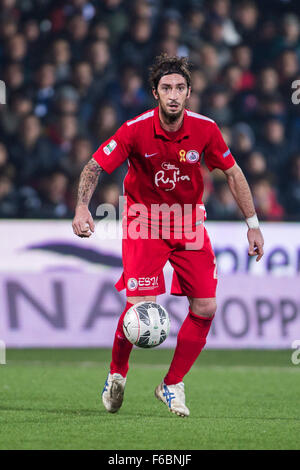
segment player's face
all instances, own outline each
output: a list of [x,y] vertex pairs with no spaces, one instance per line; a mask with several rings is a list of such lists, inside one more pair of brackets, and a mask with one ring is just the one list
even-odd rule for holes
[[162,112],[165,117],[170,121],[174,121],[178,119],[182,114],[184,110],[186,102],[190,95],[190,89],[187,85],[186,79],[182,75],[173,73],[169,75],[163,76],[160,80],[158,84],[157,90],[153,90],[153,95],[158,101]]

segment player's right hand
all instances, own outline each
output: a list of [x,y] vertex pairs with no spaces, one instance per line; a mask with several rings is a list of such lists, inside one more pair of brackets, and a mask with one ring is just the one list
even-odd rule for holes
[[87,238],[91,236],[95,229],[95,225],[93,219],[89,210],[86,205],[80,205],[76,207],[75,216],[72,223],[72,226],[74,234],[82,238]]

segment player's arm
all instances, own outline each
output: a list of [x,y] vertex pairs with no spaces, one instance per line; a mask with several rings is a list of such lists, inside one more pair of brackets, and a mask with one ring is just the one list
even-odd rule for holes
[[89,203],[97,185],[100,174],[103,171],[101,167],[94,158],[91,158],[88,163],[84,167],[80,176],[78,191],[78,196],[74,219],[72,225],[74,233],[80,237],[90,237],[95,227],[94,222],[88,207]]
[[250,256],[257,256],[256,261],[259,261],[262,257],[264,253],[263,249],[264,241],[263,236],[260,230],[258,220],[256,214],[252,196],[248,183],[240,167],[235,163],[231,168],[224,170],[230,190],[245,218],[248,226],[248,233],[247,233],[249,244],[249,248],[248,252]]

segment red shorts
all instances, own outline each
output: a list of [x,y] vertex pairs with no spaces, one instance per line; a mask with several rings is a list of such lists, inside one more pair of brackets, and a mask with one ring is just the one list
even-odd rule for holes
[[186,250],[186,240],[166,239],[145,239],[139,238],[134,240],[130,238],[123,239],[122,244],[124,270],[120,279],[115,285],[118,291],[125,289],[127,296],[155,296],[165,293],[165,284],[163,272],[163,268],[168,260],[169,260],[174,270],[171,289],[171,294],[176,295],[182,295],[197,298],[210,298],[215,297],[216,293],[217,280],[216,267],[216,259],[205,227],[203,233],[203,243],[201,249],[193,250]]

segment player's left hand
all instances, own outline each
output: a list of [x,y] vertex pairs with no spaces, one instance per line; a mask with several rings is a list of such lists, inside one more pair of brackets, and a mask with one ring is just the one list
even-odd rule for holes
[[257,256],[256,261],[257,262],[261,259],[264,253],[263,247],[264,245],[264,239],[262,234],[260,228],[249,228],[248,231],[247,235],[249,244],[249,247],[248,252],[249,256]]

